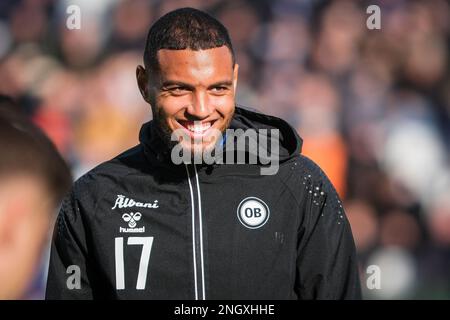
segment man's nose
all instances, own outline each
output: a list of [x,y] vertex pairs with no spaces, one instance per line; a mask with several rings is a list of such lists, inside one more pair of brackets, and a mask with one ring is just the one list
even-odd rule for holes
[[208,117],[213,111],[211,105],[210,105],[207,93],[199,91],[193,95],[192,103],[189,106],[187,110],[187,111],[191,116],[196,118],[197,119],[204,119]]

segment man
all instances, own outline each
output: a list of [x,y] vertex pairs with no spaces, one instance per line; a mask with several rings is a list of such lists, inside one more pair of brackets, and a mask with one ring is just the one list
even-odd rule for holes
[[8,97],[0,96],[0,103],[0,250],[0,299],[17,299],[23,296],[35,272],[48,236],[55,208],[64,195],[69,189],[71,182],[69,169],[48,138],[35,126],[28,120],[17,112],[15,105]]
[[[361,298],[354,245],[349,225],[336,192],[323,172],[311,161],[301,155],[301,140],[290,126],[281,119],[249,111],[235,106],[238,67],[227,31],[222,24],[207,14],[190,7],[170,12],[158,20],[149,31],[144,57],[145,67],[137,66],[137,80],[142,96],[151,105],[154,119],[142,127],[139,145],[92,170],[76,182],[60,213],[52,249],[46,298],[53,299],[351,299]],[[233,129],[259,133],[274,132],[270,139],[258,139],[258,147],[278,135],[277,143],[262,149],[276,156],[277,168],[268,174],[261,174],[268,165],[268,157],[261,157],[251,163],[252,151],[247,149],[239,164],[199,161],[197,155],[205,155],[238,154],[235,137],[230,138],[228,132]],[[255,141],[249,133],[245,146],[249,147]],[[179,162],[179,153],[192,155]],[[70,266],[76,266],[78,273],[69,271]],[[217,132],[226,133],[222,138]]]

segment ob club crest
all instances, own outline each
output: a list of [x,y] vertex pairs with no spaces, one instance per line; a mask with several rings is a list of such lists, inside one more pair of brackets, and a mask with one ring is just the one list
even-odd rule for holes
[[237,215],[240,222],[246,227],[250,229],[256,229],[261,227],[268,221],[270,214],[269,208],[265,202],[258,198],[254,197],[247,197],[240,202],[237,209]]

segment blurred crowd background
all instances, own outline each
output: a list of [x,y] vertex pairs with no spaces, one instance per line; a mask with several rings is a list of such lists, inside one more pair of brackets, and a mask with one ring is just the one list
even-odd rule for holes
[[[238,103],[281,117],[293,125],[304,139],[303,153],[317,162],[331,179],[345,203],[346,212],[352,227],[360,260],[360,271],[364,297],[368,299],[450,299],[450,83],[449,64],[450,6],[446,0],[416,1],[405,0],[337,1],[311,0],[246,1],[198,0],[78,0],[0,0],[0,93],[11,95],[20,102],[26,112],[52,139],[71,166],[75,177],[137,143],[140,125],[151,118],[151,109],[141,98],[135,80],[135,67],[141,64],[146,35],[150,25],[163,14],[178,7],[190,6],[205,10],[219,19],[229,29],[240,67],[238,90]],[[47,254],[27,298],[43,298]],[[381,30],[368,30],[366,8],[374,3],[381,8]],[[81,8],[81,29],[69,30],[66,25],[69,14],[65,11],[73,3]],[[381,289],[369,289],[365,284],[371,275],[369,265],[378,265],[381,277]]]

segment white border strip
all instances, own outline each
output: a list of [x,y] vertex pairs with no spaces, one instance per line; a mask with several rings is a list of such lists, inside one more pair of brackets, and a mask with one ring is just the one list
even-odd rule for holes
[[198,207],[199,205],[199,214],[200,234],[200,247],[201,265],[202,285],[202,290],[203,300],[206,300],[205,291],[205,282],[204,267],[203,246],[203,235],[202,228],[203,230],[202,221],[202,206],[200,192],[200,188],[198,176],[195,164],[194,166],[195,174],[197,185],[198,203],[199,201]]
[[192,215],[192,230],[193,250],[193,254],[194,270],[194,274],[195,294],[195,300],[198,300],[197,275],[196,260],[196,255],[195,234],[195,219],[194,204],[194,200],[192,184],[191,185],[189,170],[188,171],[188,166],[185,164],[190,190],[191,201]]

